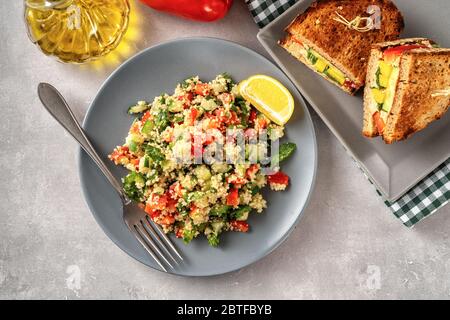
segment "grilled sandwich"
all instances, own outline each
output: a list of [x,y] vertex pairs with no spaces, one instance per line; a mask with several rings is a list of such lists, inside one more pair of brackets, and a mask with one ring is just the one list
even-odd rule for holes
[[399,9],[389,0],[317,0],[303,13],[296,17],[286,29],[287,36],[279,42],[287,51],[310,68],[348,93],[353,95],[364,85],[367,68],[367,64],[372,44],[388,41],[397,40],[404,27],[404,21]]
[[363,134],[368,137],[382,136],[385,142],[389,144],[406,138],[412,134],[425,128],[432,122],[442,117],[450,105],[450,49],[438,48],[434,42],[428,39],[420,38],[413,38],[377,44],[373,46],[369,61],[364,98],[364,113]]

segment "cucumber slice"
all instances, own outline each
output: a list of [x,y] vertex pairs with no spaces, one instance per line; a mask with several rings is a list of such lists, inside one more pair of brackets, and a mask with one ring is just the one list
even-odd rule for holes
[[127,112],[129,113],[127,114],[132,114],[141,113],[144,111],[148,110],[150,107],[151,106],[144,101],[139,101],[137,104],[129,107]]
[[307,54],[307,58],[311,63],[311,64],[315,65],[318,59],[317,55],[315,53],[312,49],[308,49]]
[[204,165],[202,165],[200,166],[195,168],[194,171],[195,174],[199,180],[207,181],[208,180],[211,178],[211,173],[209,169]]
[[136,152],[138,148],[138,144],[134,141],[132,139],[129,143],[129,150],[132,152]]
[[149,134],[152,130],[154,127],[154,122],[153,122],[149,120],[147,120],[143,126],[141,130],[141,132],[145,134]]
[[381,109],[383,111],[389,113],[390,111],[387,107],[387,105],[386,104],[382,104]]
[[211,226],[213,230],[214,233],[217,234],[221,233],[222,230],[225,225],[225,223],[221,220],[217,220],[219,221],[215,221],[211,222]]

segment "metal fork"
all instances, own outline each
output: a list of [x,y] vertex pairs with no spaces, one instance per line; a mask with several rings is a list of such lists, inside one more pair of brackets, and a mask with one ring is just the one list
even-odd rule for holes
[[68,104],[58,90],[48,83],[40,83],[38,86],[38,95],[42,103],[46,109],[75,139],[96,164],[116,191],[122,200],[123,218],[125,223],[140,243],[157,263],[163,271],[167,272],[165,265],[173,269],[175,264],[179,264],[183,259],[178,251],[164,232],[133,202],[126,196],[121,185],[111,173],[90,142],[81,126],[80,126]]

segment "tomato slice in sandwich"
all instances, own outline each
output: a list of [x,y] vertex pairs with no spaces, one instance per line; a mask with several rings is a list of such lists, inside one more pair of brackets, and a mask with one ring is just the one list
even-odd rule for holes
[[375,123],[379,134],[381,135],[383,133],[385,126],[384,120],[381,118],[380,113],[378,111],[373,114],[373,119]]
[[405,52],[410,50],[422,48],[426,48],[428,47],[424,45],[414,44],[410,44],[408,45],[403,45],[392,47],[388,49],[387,49],[383,52],[384,60],[387,61],[391,61],[393,60]]

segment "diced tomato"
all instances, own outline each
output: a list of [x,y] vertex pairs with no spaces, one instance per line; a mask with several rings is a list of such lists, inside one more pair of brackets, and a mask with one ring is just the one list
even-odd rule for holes
[[249,228],[249,224],[247,222],[243,221],[232,220],[231,222],[230,220],[230,226],[232,231],[243,232],[248,232]]
[[141,123],[144,124],[145,124],[146,121],[152,118],[151,117],[150,111],[146,111],[148,112],[145,112],[141,119]]
[[183,108],[185,109],[189,108],[190,105],[193,99],[193,93],[190,92],[183,95],[178,96],[178,100],[181,101],[183,101]]
[[203,140],[203,144],[206,145],[208,145],[214,142],[215,140],[215,136],[211,135],[206,135]]
[[137,158],[133,159],[131,159],[130,162],[132,164],[137,168],[139,167],[139,162],[141,161]]
[[207,124],[207,129],[218,129],[220,126],[220,121],[218,116],[217,115],[210,112],[208,112],[204,114],[204,118],[208,119],[209,120]]
[[115,162],[114,163],[118,164],[119,162],[119,157],[123,157],[120,153],[119,151],[115,150],[107,157],[111,160]]
[[148,205],[149,204],[145,205],[144,211],[153,219],[154,219],[160,215],[161,213],[161,211],[160,210],[156,210],[151,207],[152,206]]
[[211,118],[209,121],[208,125],[208,129],[218,129],[220,126],[220,124],[217,118]]
[[257,119],[258,127],[261,129],[265,129],[267,127],[268,123],[267,119],[264,117],[260,117]]
[[130,128],[129,132],[131,133],[138,134],[140,132],[139,128],[139,124],[140,123],[136,122],[135,123],[134,122]]
[[190,92],[185,95],[185,99],[189,101],[190,102],[192,101],[194,96],[193,97],[193,93]]
[[246,171],[246,177],[250,180],[251,180],[259,169],[259,166],[256,164],[252,164]]
[[126,146],[120,146],[114,149],[114,151],[107,157],[111,160],[114,161],[115,164],[124,164],[128,159],[130,155],[129,152],[129,148]]
[[175,222],[175,218],[171,215],[167,215],[163,217],[162,217],[159,221],[160,224],[165,225],[170,225],[174,223]]
[[226,201],[226,203],[227,205],[235,207],[239,205],[239,197],[238,190],[237,188],[233,188],[229,193],[227,196]]
[[378,111],[373,114],[373,118],[377,128],[379,134],[383,133],[385,126],[384,120],[381,118],[380,113]]
[[272,175],[269,175],[268,178],[269,183],[273,183],[277,184],[288,185],[289,181],[289,177],[284,173],[281,171],[279,171]]
[[190,92],[187,93],[183,95],[181,95],[177,97],[179,101],[189,101],[189,102],[193,100],[193,94]]
[[198,115],[198,110],[194,108],[189,109],[188,118],[186,122],[187,125],[190,126],[194,125],[196,119]]
[[236,175],[232,175],[226,178],[226,182],[229,184],[234,184],[232,185],[236,188],[239,188],[247,182],[247,180],[243,178],[239,177],[236,176]]
[[200,209],[193,203],[190,206],[190,210],[189,214],[192,218],[192,216],[198,214]]
[[230,125],[235,125],[240,124],[240,120],[236,112],[232,111],[226,111],[224,107],[220,108],[219,108],[214,111],[214,114],[218,120],[219,123],[223,125],[223,124],[227,126]]
[[183,236],[183,229],[181,228],[177,228],[175,232],[175,236],[178,238],[182,238]]
[[167,200],[168,200],[166,195],[160,195],[153,193],[152,193],[149,198],[147,202],[147,205],[149,209],[157,210],[161,210],[165,209],[167,204]]
[[166,209],[169,213],[175,213],[177,210],[176,205],[177,207],[178,200],[172,199],[173,198],[169,198],[167,202]]
[[197,83],[194,90],[197,95],[206,96],[209,94],[210,90],[209,85],[206,83]]
[[177,199],[183,196],[182,192],[182,188],[180,183],[178,181],[174,183],[169,187],[169,189],[168,193],[170,198],[175,199]]
[[253,107],[250,112],[249,119],[248,119],[250,124],[254,124],[256,117],[257,119],[257,113],[255,109],[254,111]]

